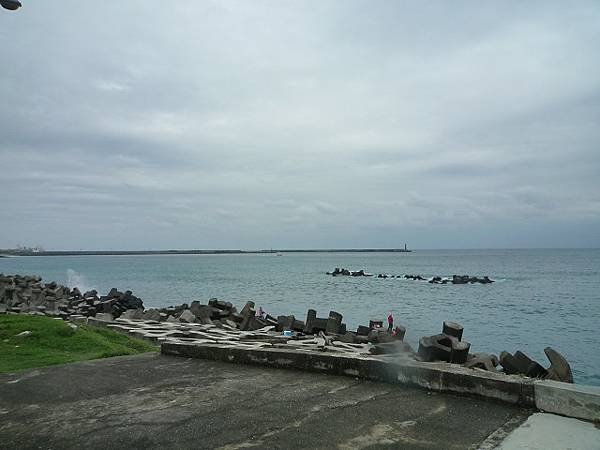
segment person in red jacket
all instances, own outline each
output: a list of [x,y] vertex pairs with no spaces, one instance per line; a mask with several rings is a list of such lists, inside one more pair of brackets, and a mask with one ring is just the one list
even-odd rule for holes
[[389,312],[389,314],[387,318],[388,324],[388,332],[392,332],[394,320],[393,316],[391,312]]

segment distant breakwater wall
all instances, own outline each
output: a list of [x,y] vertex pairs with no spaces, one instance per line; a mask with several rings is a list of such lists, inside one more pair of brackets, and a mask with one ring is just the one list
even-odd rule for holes
[[187,255],[252,254],[319,253],[410,253],[413,251],[408,249],[384,248],[351,248],[347,249],[272,249],[252,250],[230,249],[218,249],[214,250],[206,249],[174,250],[95,250],[63,251],[59,250],[45,251],[34,251],[30,249],[0,249],[0,257],[7,256],[105,256],[148,255]]

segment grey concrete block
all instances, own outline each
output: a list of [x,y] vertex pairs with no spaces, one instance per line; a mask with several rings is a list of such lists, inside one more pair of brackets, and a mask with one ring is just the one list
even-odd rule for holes
[[534,382],[535,392],[535,406],[540,410],[553,413],[582,419],[596,422],[600,421],[600,387],[579,385],[549,380],[540,380]]
[[113,321],[113,318],[112,314],[108,313],[98,313],[95,315],[95,319],[97,320],[109,322]]
[[179,320],[180,322],[189,323],[196,323],[197,319],[195,315],[189,310],[186,310],[182,312],[183,313],[179,316]]
[[160,319],[160,313],[161,312],[156,309],[152,308],[153,309],[146,310],[143,314],[142,319],[148,321],[159,321]]
[[455,322],[448,321],[444,321],[443,324],[443,328],[442,333],[455,337],[460,341],[462,339],[463,331],[463,327],[459,324]]
[[551,364],[547,373],[546,379],[565,382],[568,383],[573,383],[573,377],[571,367],[563,356],[555,350],[550,347],[543,349]]
[[339,313],[335,311],[330,311],[328,319],[327,319],[325,332],[328,334],[339,334],[341,331],[341,327],[343,316]]

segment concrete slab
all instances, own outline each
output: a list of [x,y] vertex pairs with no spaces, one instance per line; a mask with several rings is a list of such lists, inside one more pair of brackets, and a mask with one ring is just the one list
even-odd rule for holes
[[0,375],[0,447],[13,449],[36,448],[84,448],[88,449],[175,448],[267,449],[322,448],[360,449],[364,448],[443,449],[475,448],[492,432],[508,423],[519,426],[531,411],[506,404],[453,395],[445,395],[411,387],[320,374],[232,364],[194,359],[151,354],[114,358],[45,368],[32,371]]
[[535,399],[536,407],[541,410],[571,417],[600,422],[600,387],[580,385],[547,380],[535,382]]
[[537,413],[530,416],[525,423],[508,435],[504,441],[498,446],[496,450],[596,450],[600,449],[600,430],[597,425],[576,419],[543,413]]
[[347,352],[338,353],[325,351],[321,352],[283,347],[243,347],[239,345],[224,345],[205,343],[162,342],[161,347],[162,354],[238,363],[325,373],[333,375],[342,375],[372,380],[419,386],[433,391],[469,394],[528,407],[534,407],[534,389],[532,380],[519,376],[512,376],[475,369],[470,369],[448,363],[419,362],[403,356],[393,357],[351,354]]

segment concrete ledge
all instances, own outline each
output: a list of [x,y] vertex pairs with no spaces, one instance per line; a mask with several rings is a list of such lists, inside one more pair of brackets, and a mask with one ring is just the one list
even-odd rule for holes
[[309,371],[418,386],[439,392],[447,392],[474,395],[532,408],[535,403],[533,381],[522,377],[505,375],[470,369],[445,363],[426,363],[407,359],[358,355],[352,356],[324,352],[319,353],[294,349],[268,348],[242,348],[228,345],[210,344],[191,344],[166,342],[161,345],[161,352],[166,355],[170,355],[221,361]]
[[534,381],[535,391],[535,404],[538,409],[544,411],[562,415],[591,421],[600,422],[600,387],[573,384],[547,380]]

